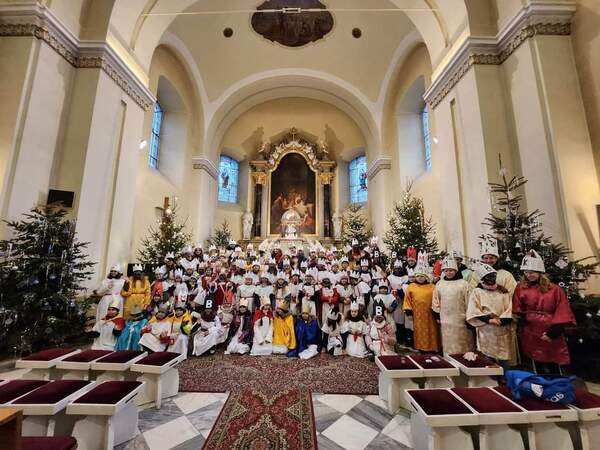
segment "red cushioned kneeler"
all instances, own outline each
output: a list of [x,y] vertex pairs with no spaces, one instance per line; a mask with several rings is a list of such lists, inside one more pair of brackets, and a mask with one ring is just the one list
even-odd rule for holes
[[72,402],[76,404],[80,403],[97,404],[115,404],[129,393],[142,384],[141,382],[133,381],[107,381],[95,387],[85,394]]
[[66,362],[90,362],[107,355],[114,352],[109,350],[86,350],[66,358],[61,361]]
[[179,353],[169,352],[155,352],[136,362],[137,365],[144,365],[161,366],[168,363],[181,355]]
[[585,409],[600,408],[600,396],[592,393],[588,391],[581,389],[575,389],[575,395],[576,397],[574,402],[572,402],[572,405],[580,409]]
[[71,353],[77,349],[74,348],[56,348],[54,349],[50,349],[34,353],[26,357],[22,358],[22,360],[31,361],[50,361],[65,355]]
[[468,407],[466,406],[450,392],[444,389],[427,389],[425,390],[411,390],[410,394],[427,415],[439,415],[462,414],[472,414]]
[[50,382],[49,381],[41,380],[12,380],[0,386],[0,404],[7,403],[40,387]]
[[482,354],[477,354],[477,359],[473,361],[465,360],[462,353],[456,353],[454,354],[450,354],[451,357],[465,366],[471,368],[499,367],[495,362],[486,357],[481,355]]
[[495,391],[486,387],[464,388],[457,387],[452,389],[454,392],[479,413],[490,413],[513,412],[521,412],[521,409],[499,394]]
[[[410,358],[412,359],[418,364],[425,369],[443,369],[454,368],[454,366],[440,356],[441,355],[434,354],[409,354]],[[431,362],[426,362],[427,360],[431,360]],[[437,359],[435,360],[431,358]]]
[[122,364],[127,362],[139,356],[145,352],[139,351],[134,351],[126,350],[124,351],[117,351],[110,354],[96,361],[96,363],[111,363]]
[[389,370],[397,370],[420,369],[417,365],[407,357],[398,355],[390,355],[386,356],[379,356],[378,358],[383,365]]
[[90,384],[90,381],[76,380],[57,380],[43,386],[15,401],[13,404],[54,404]]
[[76,439],[70,436],[61,436],[57,437],[22,437],[22,450],[72,450],[77,447],[77,443]]
[[533,398],[532,397],[522,396],[520,400],[516,400],[512,397],[511,392],[509,388],[505,386],[500,386],[493,388],[523,408],[529,411],[559,410],[570,410],[567,406],[560,404]]

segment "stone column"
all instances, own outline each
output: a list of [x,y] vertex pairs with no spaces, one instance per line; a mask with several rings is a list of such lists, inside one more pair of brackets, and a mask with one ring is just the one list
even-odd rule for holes
[[197,211],[193,227],[195,242],[203,242],[211,233],[214,226],[215,213],[217,205],[217,193],[218,167],[209,159],[202,156],[194,156],[192,160],[194,171],[193,177],[194,181],[194,198],[198,204],[195,210]]

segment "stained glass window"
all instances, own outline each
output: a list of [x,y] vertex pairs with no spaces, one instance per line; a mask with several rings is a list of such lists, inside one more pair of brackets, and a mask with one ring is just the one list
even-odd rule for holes
[[431,170],[432,166],[431,153],[430,137],[429,114],[427,106],[425,106],[422,113],[423,132],[424,146],[424,154],[426,170]]
[[219,202],[237,203],[238,191],[238,185],[239,163],[230,157],[223,155],[220,158],[218,188],[218,198]]
[[368,197],[367,178],[367,161],[366,156],[362,155],[352,160],[349,165],[349,176],[350,198],[350,203],[359,203],[366,202]]
[[157,169],[158,167],[159,146],[160,142],[160,137],[161,127],[163,119],[163,111],[158,101],[155,104],[154,108],[152,124],[151,137],[149,149],[149,156],[148,163],[150,167]]

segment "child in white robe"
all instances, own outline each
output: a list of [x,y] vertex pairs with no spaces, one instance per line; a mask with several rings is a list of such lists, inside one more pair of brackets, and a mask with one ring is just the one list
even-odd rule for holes
[[385,311],[386,308],[382,300],[380,299],[374,301],[373,315],[374,317],[368,326],[366,337],[367,348],[376,356],[385,355],[395,355],[394,347],[396,342],[395,330],[392,327],[386,320]]
[[114,350],[115,345],[118,337],[121,333],[125,325],[125,321],[120,312],[120,308],[122,304],[122,299],[117,295],[113,295],[107,306],[107,310],[106,315],[95,323],[91,333],[95,338],[91,347],[92,350]]
[[216,351],[216,347],[223,333],[223,330],[219,319],[216,313],[213,309],[213,299],[206,299],[205,304],[205,309],[201,314],[193,313],[191,317],[196,318],[196,322],[191,329],[194,334],[193,355],[199,356],[209,352],[212,356]]
[[250,350],[250,343],[252,335],[252,315],[248,308],[248,299],[242,298],[239,304],[238,311],[235,315],[230,327],[230,333],[234,333],[233,334],[225,352],[225,354],[247,354]]
[[260,309],[254,313],[253,340],[251,355],[256,356],[268,355],[272,354],[273,348],[272,342],[273,340],[273,316],[271,308],[271,303],[269,297],[263,296],[260,301]]
[[170,319],[172,323],[170,338],[170,344],[167,351],[181,354],[187,357],[189,340],[189,334],[191,330],[191,318],[190,314],[186,312],[186,303],[184,299],[179,299],[174,308],[174,316]]
[[171,326],[172,324],[168,317],[168,303],[162,303],[159,307],[154,317],[150,319],[147,326],[142,331],[142,336],[140,340],[140,344],[144,350],[151,352],[156,352],[165,351],[170,341]]
[[343,325],[342,333],[346,335],[345,339],[346,341],[346,354],[350,356],[362,358],[368,356],[368,353],[364,337],[367,332],[367,325],[360,311],[358,302],[352,302],[350,306],[349,314]]

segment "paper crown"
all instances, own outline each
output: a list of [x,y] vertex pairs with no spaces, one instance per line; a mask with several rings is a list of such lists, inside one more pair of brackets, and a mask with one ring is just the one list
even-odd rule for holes
[[378,289],[386,288],[384,289],[389,290],[389,286],[385,283],[387,282],[381,281],[378,285]]
[[350,276],[350,278],[358,279],[360,278],[360,274],[356,271],[351,271]]
[[120,273],[122,273],[122,269],[121,265],[117,263],[118,264],[113,265],[110,269],[110,271],[114,271]]
[[174,276],[175,278],[180,277],[184,276],[183,275],[183,273],[181,269],[176,269],[174,272]]
[[302,310],[301,311],[302,313],[311,314],[311,309],[310,304],[306,303],[305,302],[302,306]]
[[261,309],[266,306],[271,306],[271,302],[269,297],[267,296],[262,296],[260,299],[260,307]]
[[132,269],[133,272],[143,272],[143,268],[141,264],[134,264],[133,268]]
[[422,275],[429,276],[431,272],[431,268],[429,266],[428,260],[428,256],[426,252],[419,252],[417,258],[417,263],[414,269],[415,275]]
[[375,247],[378,246],[379,242],[379,237],[377,236],[375,236],[370,239],[370,245],[371,247]]
[[458,271],[458,265],[455,259],[449,254],[442,260],[442,264],[441,269],[443,270],[448,269],[452,269]]
[[480,262],[478,262],[475,266],[475,270],[476,274],[480,281],[482,279],[487,275],[488,275],[492,273],[496,273],[496,270],[491,266],[487,264]]
[[411,246],[407,248],[406,257],[408,259],[417,259],[417,252],[416,248]]
[[202,244],[200,243],[196,243],[194,246],[195,251],[197,249],[198,249],[202,250],[203,248]]
[[185,296],[181,297],[179,297],[175,303],[174,308],[175,309],[185,309],[186,307],[186,305]]
[[119,296],[114,294],[112,295],[108,305],[108,308],[114,308],[120,310],[121,308],[121,300]]
[[334,321],[338,319],[340,314],[338,309],[336,308],[338,307],[334,307],[329,310],[327,314],[327,318],[328,320],[332,320]]
[[351,243],[352,247],[360,245],[359,244],[359,243],[357,239],[352,239]]
[[165,257],[164,259],[166,260],[171,259],[175,259],[175,256],[173,252],[168,252]]
[[402,268],[402,262],[399,260],[395,260],[393,266],[395,268]]
[[301,274],[299,270],[298,269],[294,269],[293,271],[292,269],[291,276],[300,276]]
[[488,255],[492,255],[498,257],[499,257],[498,244],[497,239],[491,236],[485,236],[483,240],[480,243],[480,256]]
[[525,271],[533,271],[538,272],[545,273],[545,267],[543,258],[534,250],[532,249],[525,255],[522,261],[521,265],[520,270]]
[[369,260],[364,258],[360,260],[360,265],[364,267],[365,266],[369,266]]
[[459,251],[455,250],[450,250],[447,255],[447,257],[454,258],[458,258],[463,259],[463,255]]
[[359,306],[358,302],[354,301],[352,301],[350,305],[350,311],[357,311],[359,310]]
[[239,307],[243,307],[248,308],[248,299],[244,298],[241,298],[239,302]]
[[193,253],[193,249],[192,246],[189,245],[185,247],[184,248],[182,252],[184,254],[191,254]]

